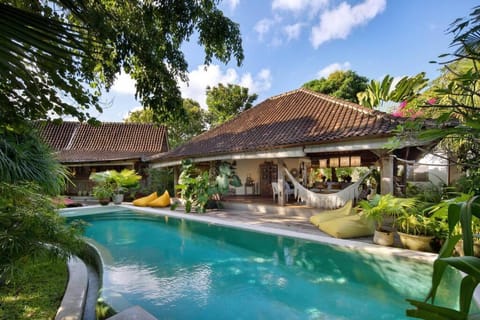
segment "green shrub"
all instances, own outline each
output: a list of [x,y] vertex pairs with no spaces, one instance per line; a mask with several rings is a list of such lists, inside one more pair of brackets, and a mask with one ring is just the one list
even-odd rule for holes
[[14,275],[13,268],[17,262],[35,260],[39,257],[45,256],[53,258],[66,258],[72,254],[80,252],[84,244],[81,237],[82,225],[76,224],[67,225],[64,218],[60,216],[55,209],[55,205],[50,198],[40,193],[40,187],[33,183],[26,183],[12,184],[0,182],[0,278],[7,279]]

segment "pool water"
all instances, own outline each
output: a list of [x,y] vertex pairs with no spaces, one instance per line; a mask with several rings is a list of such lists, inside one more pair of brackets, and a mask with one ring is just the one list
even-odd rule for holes
[[[84,234],[93,241],[101,253],[104,264],[102,298],[116,310],[120,311],[133,305],[139,305],[159,319],[406,319],[405,311],[409,306],[405,299],[410,298],[423,300],[429,290],[431,278],[431,265],[390,255],[381,255],[303,240],[271,235],[168,217],[138,213],[131,211],[85,215],[80,218],[90,223]],[[452,282],[458,275],[451,271],[436,301],[441,304],[452,307],[455,302],[454,293],[458,292],[458,287],[453,287]]]

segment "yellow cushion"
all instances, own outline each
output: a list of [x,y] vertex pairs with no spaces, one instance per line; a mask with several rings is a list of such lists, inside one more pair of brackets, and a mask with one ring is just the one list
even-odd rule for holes
[[170,197],[168,191],[165,191],[161,196],[154,200],[148,203],[147,205],[151,207],[166,207],[170,205]]
[[318,226],[320,230],[336,238],[352,238],[357,237],[368,236],[373,235],[375,229],[375,225],[373,220],[365,217],[361,215],[350,215],[322,222],[320,222]]
[[322,212],[314,215],[310,217],[310,222],[316,226],[317,226],[322,222],[341,217],[347,216],[353,214],[353,210],[352,208],[353,204],[353,200],[350,200],[342,207],[338,209],[331,210]]
[[144,207],[147,206],[148,203],[156,199],[157,197],[157,192],[154,192],[150,194],[150,195],[136,199],[133,201],[133,205],[136,206]]

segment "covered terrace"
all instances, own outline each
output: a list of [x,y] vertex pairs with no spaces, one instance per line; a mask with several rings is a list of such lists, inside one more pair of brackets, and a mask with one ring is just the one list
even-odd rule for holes
[[[148,158],[153,168],[173,168],[176,180],[180,172],[180,164],[183,159],[191,159],[198,166],[207,170],[222,161],[227,161],[233,165],[243,184],[240,188],[231,188],[229,196],[245,196],[249,195],[265,198],[277,199],[279,205],[287,204],[289,198],[284,196],[288,191],[287,181],[298,190],[300,186],[312,193],[331,193],[359,180],[362,174],[373,168],[379,169],[380,177],[378,189],[380,193],[395,193],[405,186],[406,170],[401,170],[402,166],[396,159],[417,160],[436,143],[414,140],[404,141],[396,150],[390,151],[385,147],[397,126],[404,123],[404,119],[302,88],[267,99],[254,107],[243,112],[231,120],[200,135],[171,151]],[[319,181],[311,180],[311,173],[318,170],[327,174],[324,184],[325,190],[314,183]],[[363,168],[351,182],[340,174],[347,168]],[[278,184],[278,197],[276,197],[271,183]],[[311,202],[312,206],[321,206],[321,204]],[[336,206],[343,205],[340,200]],[[354,197],[359,192],[352,192]]]

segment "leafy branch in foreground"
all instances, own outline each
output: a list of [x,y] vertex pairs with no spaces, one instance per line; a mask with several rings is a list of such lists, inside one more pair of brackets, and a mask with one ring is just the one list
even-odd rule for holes
[[[412,317],[424,319],[456,319],[460,320],[471,319],[480,315],[469,315],[473,294],[475,289],[480,282],[480,258],[473,256],[473,247],[472,216],[480,217],[480,196],[474,196],[466,201],[450,202],[448,205],[448,215],[449,235],[439,253],[439,257],[434,261],[432,280],[432,286],[425,302],[406,299],[417,309],[407,310],[407,315]],[[459,296],[459,310],[452,309],[434,305],[436,294],[444,273],[448,267],[452,267],[462,272],[466,275],[461,282]],[[463,249],[465,256],[457,257],[452,257],[455,246],[461,238],[463,242]],[[459,223],[462,231],[461,235],[455,234],[456,228]]]
[[91,118],[88,110],[102,111],[98,97],[104,88],[108,90],[112,85],[117,75],[125,71],[136,81],[136,96],[145,108],[153,109],[155,119],[162,120],[182,115],[180,90],[177,83],[178,79],[187,80],[188,64],[181,49],[184,42],[189,40],[194,34],[198,34],[198,44],[204,48],[205,54],[204,63],[208,65],[215,59],[227,64],[233,56],[239,66],[244,58],[239,26],[224,15],[217,7],[219,0],[111,1],[107,0],[91,1],[80,0],[73,2],[68,0],[38,1],[13,1],[0,0],[0,105],[0,125],[14,127],[26,120],[46,119],[61,116],[72,116],[82,121]]

